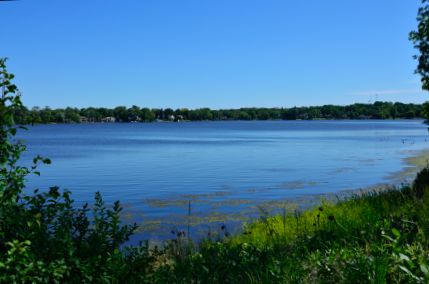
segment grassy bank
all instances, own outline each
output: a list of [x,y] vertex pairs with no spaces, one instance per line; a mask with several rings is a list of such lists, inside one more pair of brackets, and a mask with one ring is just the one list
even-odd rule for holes
[[197,250],[188,254],[185,239],[178,238],[170,247],[169,257],[158,262],[159,270],[153,274],[153,280],[187,283],[329,283],[337,282],[344,283],[385,283],[390,282],[429,283],[429,169],[425,168],[418,176],[413,186],[379,192],[367,193],[336,204],[327,203],[308,211],[265,218],[247,226],[243,234],[218,241],[204,241]]
[[2,242],[0,248],[4,251],[0,259],[0,283],[429,283],[429,167],[420,171],[413,185],[381,191],[366,192],[336,203],[325,202],[309,210],[264,217],[246,226],[242,234],[229,236],[224,226],[218,235],[207,235],[207,239],[196,245],[189,240],[185,231],[173,231],[174,239],[168,242],[162,248],[152,247],[146,244],[136,247],[122,247],[134,228],[120,226],[119,218],[120,208],[118,203],[111,209],[106,208],[99,194],[93,209],[94,220],[85,216],[85,211],[74,208],[66,192],[61,198],[56,188],[46,195],[24,196],[29,202],[20,207],[1,204],[1,221],[0,240],[9,239],[14,241]]

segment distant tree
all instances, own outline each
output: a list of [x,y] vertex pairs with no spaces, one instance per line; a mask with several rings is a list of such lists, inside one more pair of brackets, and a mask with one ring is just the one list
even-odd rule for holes
[[200,119],[203,120],[212,120],[213,118],[213,116],[210,109],[208,108],[201,108],[200,111]]
[[68,122],[72,122],[79,123],[80,121],[79,110],[75,108],[71,108],[69,107],[65,109],[65,121]]
[[308,112],[308,115],[309,119],[317,119],[321,117],[321,113],[320,109],[316,108],[310,108]]
[[101,115],[97,109],[93,107],[89,107],[89,108],[82,109],[80,112],[80,114],[88,119],[88,121],[92,122],[96,122],[100,121],[101,117]]
[[188,120],[189,118],[189,109],[185,108],[180,108],[182,109],[177,109],[175,112],[175,116],[177,116],[181,115],[184,120]]
[[169,120],[170,120],[171,116],[175,115],[174,114],[174,110],[170,108],[166,108],[166,110],[165,108],[163,112],[164,116],[164,119]]
[[54,116],[50,108],[48,107],[46,107],[40,111],[40,116],[42,124],[43,123],[48,123],[52,122]]
[[161,119],[162,121],[163,117],[163,109],[159,109],[156,108],[151,110],[154,114],[155,115],[155,119]]
[[124,106],[118,106],[120,107],[116,107],[113,111],[114,117],[115,117],[117,121],[124,122],[128,122],[128,117],[127,108]]
[[99,113],[102,118],[109,117],[113,117],[113,111],[112,109],[102,108],[98,108],[97,111]]
[[429,119],[429,102],[427,102],[423,104],[422,115],[427,118]]
[[14,111],[15,119],[15,124],[42,123],[79,123],[81,120],[81,116],[86,118],[90,122],[99,122],[106,117],[115,117],[118,122],[128,122],[132,121],[149,122],[157,120],[174,120],[188,120],[192,121],[213,120],[294,120],[298,119],[302,120],[323,119],[373,119],[418,118],[428,118],[429,111],[424,109],[427,105],[382,102],[378,101],[372,104],[356,104],[345,106],[326,105],[324,106],[296,107],[288,109],[284,108],[254,108],[224,109],[214,110],[207,108],[203,108],[191,110],[187,109],[177,109],[173,111],[171,108],[161,109],[157,109],[141,108],[135,105],[130,108],[122,106],[112,109],[91,107],[79,109],[75,108],[55,109],[35,107],[29,110],[23,106],[16,107]]
[[54,122],[58,123],[62,123],[66,122],[65,117],[65,115],[64,110],[60,109],[54,112]]
[[155,114],[148,108],[142,108],[141,111],[141,120],[147,122],[151,122],[155,120]]
[[41,122],[40,113],[40,108],[36,106],[32,108],[30,112],[30,118],[29,120],[33,123],[39,123]]
[[132,106],[132,107],[127,110],[127,120],[130,121],[140,121],[141,119],[141,111],[139,107],[135,105]]

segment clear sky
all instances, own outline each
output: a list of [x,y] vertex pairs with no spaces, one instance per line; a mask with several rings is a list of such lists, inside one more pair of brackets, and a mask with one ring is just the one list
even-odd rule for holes
[[0,36],[0,57],[9,56],[9,70],[17,76],[16,82],[23,93],[24,103],[29,106],[75,107],[131,105],[154,107],[189,107],[232,108],[250,106],[271,107],[331,104],[345,104],[378,100],[420,103],[429,99],[429,94],[420,91],[419,77],[414,74],[416,63],[411,57],[416,53],[408,39],[408,33],[417,26],[416,15],[420,0],[168,0],[22,0],[13,2],[0,2],[1,31]]

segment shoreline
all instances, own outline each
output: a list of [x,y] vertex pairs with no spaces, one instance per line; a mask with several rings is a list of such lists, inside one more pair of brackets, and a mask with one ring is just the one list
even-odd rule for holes
[[[319,206],[324,202],[329,202],[336,203],[346,201],[355,196],[362,196],[367,193],[372,192],[381,192],[393,189],[400,188],[405,185],[411,185],[417,173],[427,166],[429,161],[429,148],[426,149],[410,151],[410,156],[402,159],[403,164],[402,169],[387,175],[387,182],[382,182],[360,188],[343,189],[335,192],[307,194],[297,195],[297,196],[274,201],[265,201],[258,204],[252,204],[247,208],[239,212],[231,213],[222,213],[217,211],[210,214],[205,214],[198,216],[189,216],[192,229],[192,234],[198,241],[208,226],[214,229],[221,224],[227,224],[233,233],[232,235],[239,234],[246,225],[258,222],[261,216],[267,214],[266,217],[274,217],[283,212],[290,214],[294,214],[294,212],[305,212]],[[142,226],[143,232],[147,230],[151,231],[149,241],[158,244],[163,240],[168,239],[168,233],[163,237],[158,235],[161,231],[169,232],[168,228],[172,226],[180,228],[186,226],[188,218],[184,209],[183,213],[178,214],[176,222],[171,222],[167,220],[151,220],[143,221]],[[184,208],[189,202],[182,199]],[[193,202],[199,202],[194,199]]]
[[410,157],[403,158],[404,166],[401,170],[390,175],[388,177],[394,184],[411,183],[414,179],[416,174],[424,168],[429,165],[429,148],[424,149],[412,151],[414,155],[408,156]]
[[301,119],[251,119],[247,120],[243,119],[229,119],[195,120],[178,120],[180,121],[169,120],[140,121],[116,122],[104,122],[100,121],[86,122],[56,122],[40,123],[40,122],[29,124],[23,124],[22,126],[52,125],[106,125],[112,124],[116,125],[131,124],[156,124],[171,123],[175,124],[179,123],[210,122],[262,122],[277,121],[275,122],[284,121],[420,121],[425,122],[425,119],[421,117],[416,117],[414,118],[388,118],[384,119],[376,118],[349,118],[339,119],[335,118],[331,119],[327,118]]

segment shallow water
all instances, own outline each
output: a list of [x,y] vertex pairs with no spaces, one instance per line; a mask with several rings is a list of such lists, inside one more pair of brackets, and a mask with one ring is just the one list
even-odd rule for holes
[[38,125],[20,133],[19,137],[26,141],[29,151],[24,155],[25,161],[38,154],[52,159],[53,165],[41,167],[42,177],[30,177],[28,187],[44,189],[56,185],[72,190],[76,203],[91,202],[96,191],[101,191],[106,201],[120,200],[126,207],[125,219],[144,222],[144,237],[164,239],[168,237],[169,228],[184,225],[190,200],[194,224],[221,223],[227,220],[234,222],[255,215],[257,205],[280,202],[293,199],[304,199],[310,195],[340,192],[344,190],[364,188],[376,184],[393,182],[390,178],[406,166],[404,159],[423,149],[429,148],[429,137],[426,124],[417,120],[381,121],[263,121],[241,122],[190,122],[186,123]]

